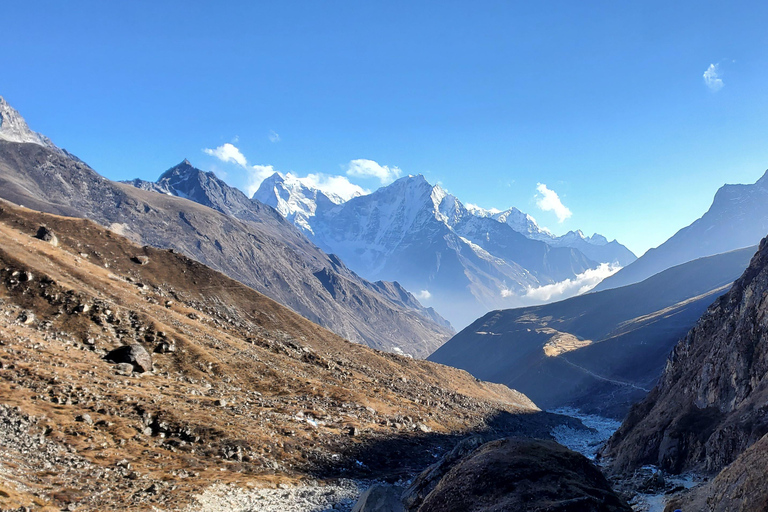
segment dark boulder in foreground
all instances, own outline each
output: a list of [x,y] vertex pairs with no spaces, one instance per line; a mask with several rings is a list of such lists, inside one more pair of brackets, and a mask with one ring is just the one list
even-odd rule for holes
[[427,469],[402,493],[397,507],[403,502],[402,509],[393,507],[399,487],[391,486],[376,486],[362,496],[353,511],[360,512],[381,512],[389,508],[411,512],[496,512],[515,511],[538,512],[630,512],[631,508],[614,492],[605,477],[587,458],[552,441],[527,438],[507,438],[483,444],[479,435],[465,440],[439,462]]
[[487,443],[470,454],[453,467],[426,498],[418,512],[500,512],[504,511],[597,512],[628,512],[632,509],[613,491],[605,477],[587,458],[552,441],[517,438],[509,438]]

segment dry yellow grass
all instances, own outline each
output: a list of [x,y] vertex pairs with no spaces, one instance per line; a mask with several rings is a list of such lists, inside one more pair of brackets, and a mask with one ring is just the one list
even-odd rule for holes
[[[448,435],[481,429],[499,415],[537,412],[536,406],[523,395],[500,385],[480,382],[464,371],[377,351],[348,342],[310,322],[251,289],[177,253],[140,247],[90,221],[51,216],[0,202],[0,404],[9,416],[23,420],[28,433],[43,445],[67,454],[60,463],[1,444],[5,458],[0,458],[0,508],[72,504],[83,509],[180,508],[209,484],[268,485],[308,478],[350,474],[357,470],[353,459],[369,453],[368,472],[385,473],[392,441],[431,437],[435,444],[448,442]],[[150,352],[162,341],[175,346],[175,352],[153,354],[155,372],[121,376],[103,357],[107,351],[127,343],[140,343]],[[32,237],[42,223],[53,229],[60,241],[58,247]],[[404,452],[403,469],[418,463],[423,454]],[[137,255],[148,256],[147,265],[132,261]]]

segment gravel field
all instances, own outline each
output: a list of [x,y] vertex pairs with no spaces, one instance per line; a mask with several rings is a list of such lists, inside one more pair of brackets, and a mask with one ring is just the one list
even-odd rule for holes
[[244,512],[315,512],[335,511],[350,512],[360,494],[372,483],[349,480],[340,480],[335,484],[326,484],[314,483],[298,486],[288,486],[283,484],[278,488],[260,488],[248,490],[233,486],[213,486],[197,497],[197,502],[186,508],[187,512],[217,512],[221,511]]
[[598,450],[620,426],[621,422],[612,419],[594,415],[582,414],[579,410],[571,408],[560,408],[549,412],[566,415],[578,419],[591,430],[576,430],[562,425],[554,428],[552,434],[557,442],[591,459],[595,458]]

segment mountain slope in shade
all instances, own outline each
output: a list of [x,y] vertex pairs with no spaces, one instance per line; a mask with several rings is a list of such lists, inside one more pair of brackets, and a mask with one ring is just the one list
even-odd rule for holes
[[618,287],[640,281],[669,267],[701,257],[724,252],[757,244],[768,231],[768,171],[754,184],[725,185],[718,190],[710,208],[702,217],[678,232],[657,248],[648,251],[636,261],[602,282],[596,287],[594,291]]
[[0,197],[46,212],[90,218],[143,244],[174,249],[198,260],[260,291],[304,316],[351,340],[385,350],[397,350],[424,357],[451,335],[451,328],[433,322],[435,311],[405,307],[381,294],[376,285],[359,278],[338,260],[323,253],[272,208],[249,200],[245,195],[221,182],[211,173],[203,173],[184,163],[166,173],[162,185],[203,203],[149,191],[107,180],[86,165],[61,156],[41,146],[0,141]]
[[[768,433],[768,292],[768,239],[763,239],[749,266],[728,292],[713,303],[690,331],[674,348],[659,383],[645,399],[634,407],[622,425],[602,452],[612,460],[611,467],[618,472],[628,472],[645,464],[653,464],[673,474],[691,470],[713,474],[724,469]],[[768,496],[764,486],[760,489],[744,489],[743,481],[730,488],[731,496],[738,496],[739,489],[748,494],[755,492],[764,498]],[[764,441],[761,445],[763,475],[768,469],[768,454]]]
[[572,406],[592,413],[621,418],[633,403],[645,396],[663,371],[666,358],[674,344],[686,333],[716,296],[726,291],[747,265],[755,248],[750,248],[696,260],[667,270],[640,283],[620,288],[580,296],[547,305],[491,312],[464,329],[430,356],[430,360],[464,369],[480,378],[513,386],[528,394],[539,405],[546,408]]
[[407,288],[420,293],[433,306],[456,325],[466,324],[488,310],[513,304],[530,289],[570,278],[598,265],[577,250],[569,248],[554,248],[542,242],[527,238],[506,225],[493,219],[475,216],[454,196],[447,193],[440,187],[429,184],[421,175],[404,177],[368,195],[355,198],[322,211],[318,209],[311,221],[314,241],[325,250],[339,255],[352,269],[369,279],[397,280]]

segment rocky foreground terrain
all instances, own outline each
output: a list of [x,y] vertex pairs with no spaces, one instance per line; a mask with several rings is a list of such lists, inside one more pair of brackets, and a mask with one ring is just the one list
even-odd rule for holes
[[768,312],[768,239],[763,239],[748,268],[727,293],[714,302],[691,331],[675,347],[660,382],[644,400],[635,406],[603,452],[614,474],[625,475],[644,465],[651,464],[673,474],[691,471],[714,478],[706,485],[686,493],[671,502],[667,510],[755,511],[768,509],[768,489],[763,482],[768,470]]
[[493,437],[513,435],[548,437],[553,426],[565,423],[578,428],[576,420],[541,412],[526,396],[500,385],[478,381],[464,371],[375,350],[345,341],[253,290],[176,252],[140,246],[90,221],[43,214],[1,202],[0,211],[0,509],[95,510],[180,510],[215,503],[220,489],[229,489],[233,500],[252,489],[290,494],[298,483],[305,490],[330,483],[343,490],[351,480],[402,480],[416,475],[471,432]]

